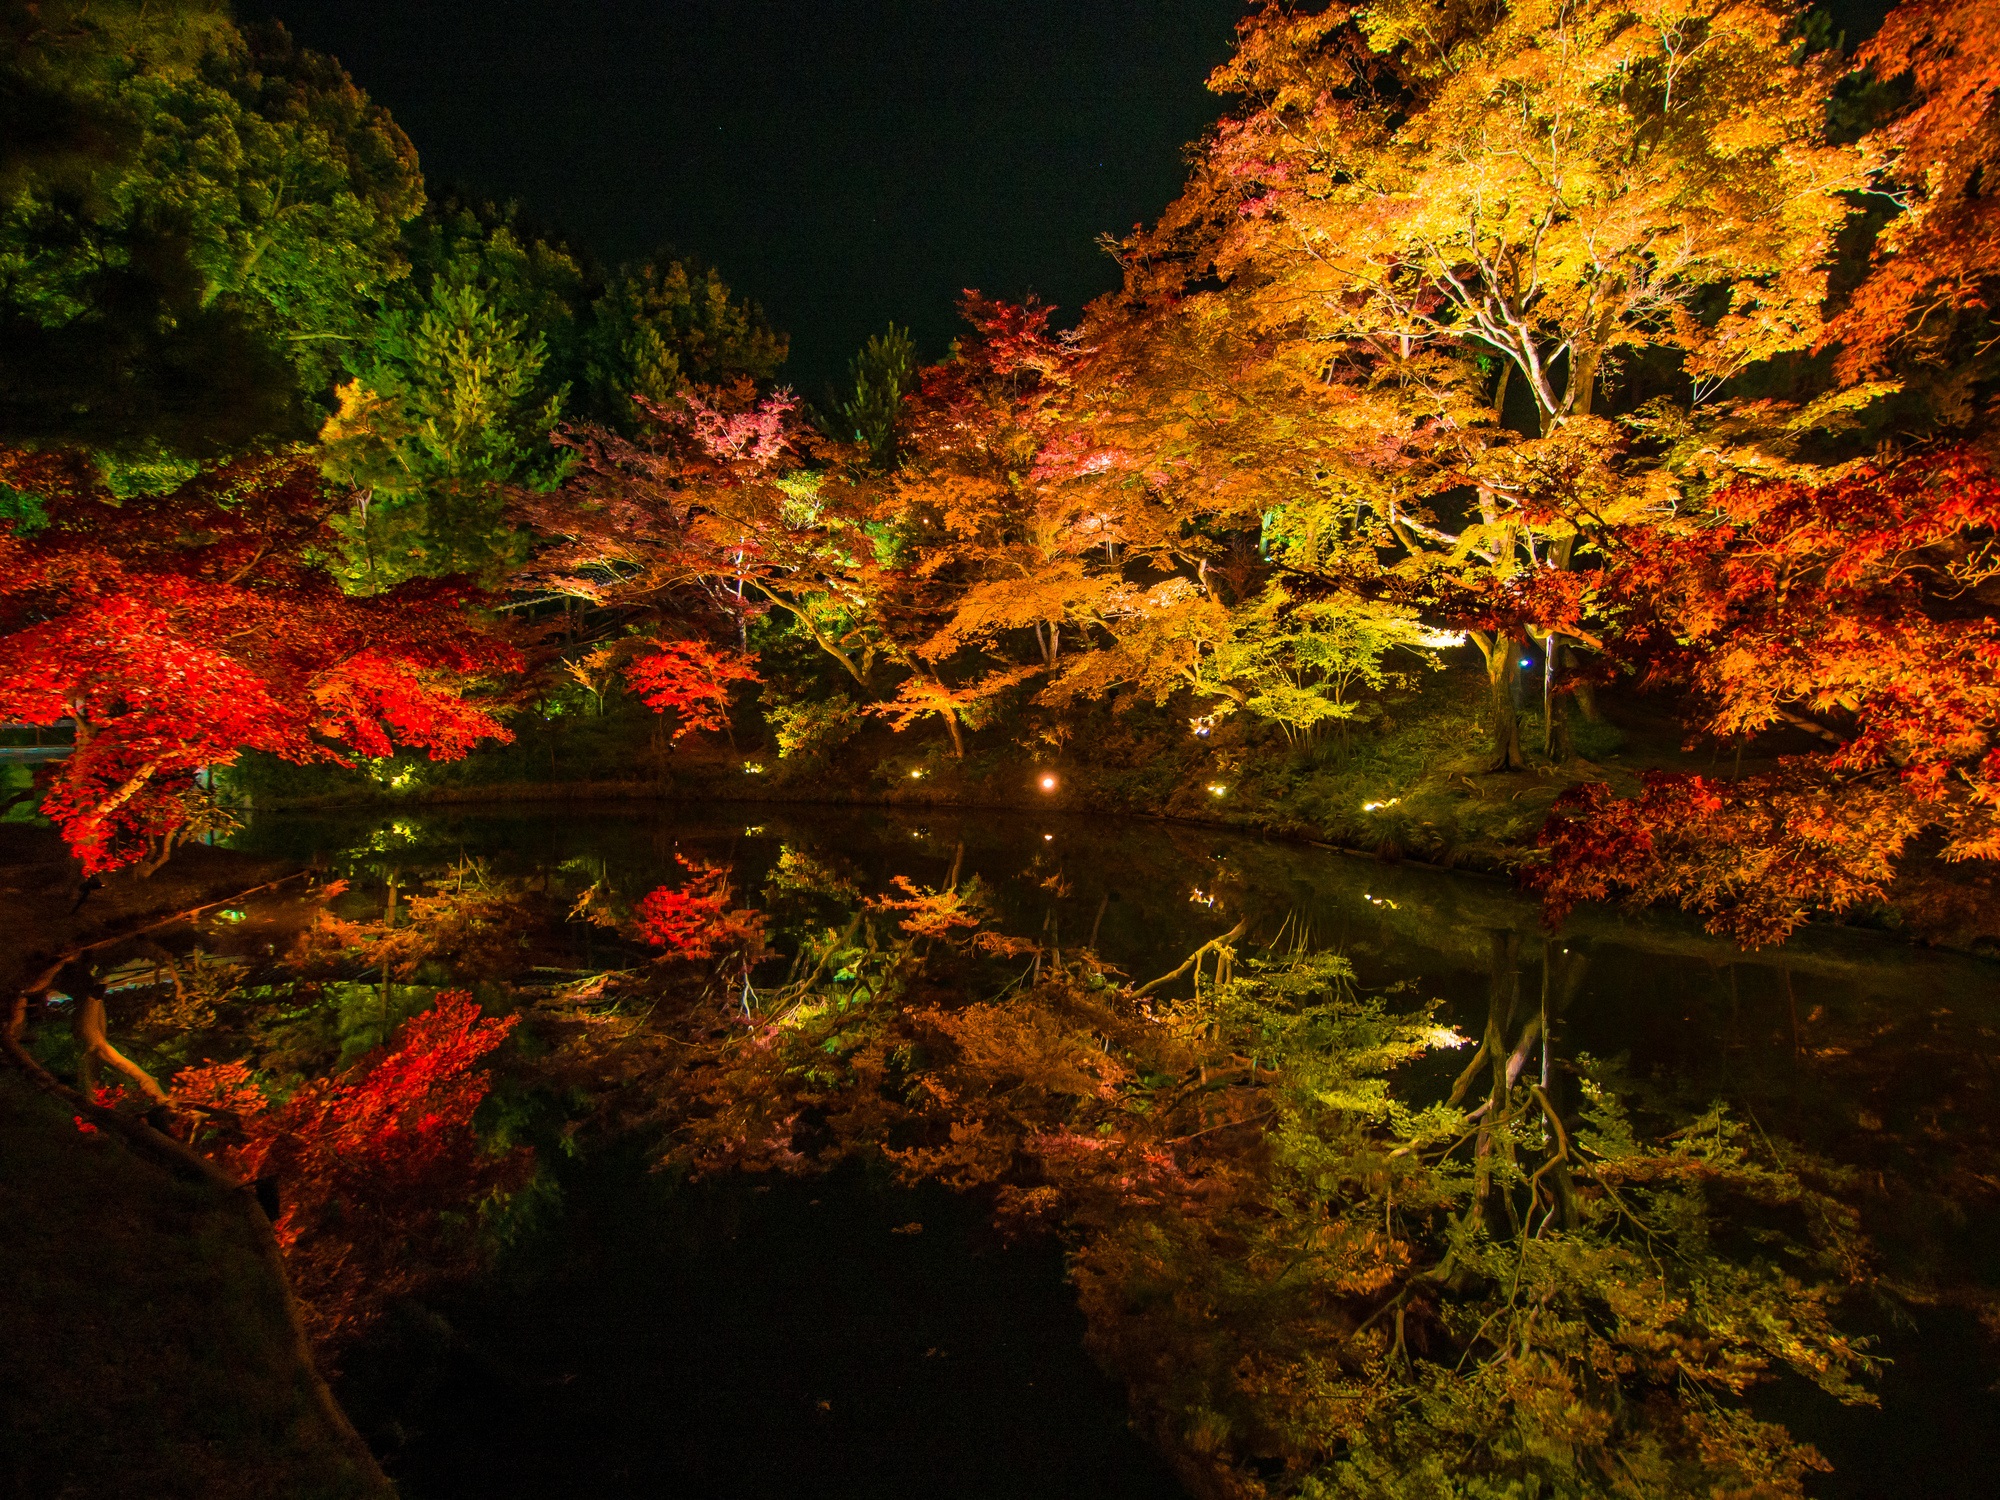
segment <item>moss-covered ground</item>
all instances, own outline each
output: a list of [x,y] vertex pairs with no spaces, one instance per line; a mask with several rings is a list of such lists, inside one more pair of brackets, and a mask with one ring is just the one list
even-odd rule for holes
[[0,1493],[28,1500],[345,1500],[391,1493],[356,1461],[315,1399],[311,1375],[297,1355],[282,1293],[259,1253],[241,1211],[209,1188],[140,1159],[110,1132],[81,1132],[61,1104],[0,1065],[0,1329],[4,1329],[6,1379],[0,1382]]

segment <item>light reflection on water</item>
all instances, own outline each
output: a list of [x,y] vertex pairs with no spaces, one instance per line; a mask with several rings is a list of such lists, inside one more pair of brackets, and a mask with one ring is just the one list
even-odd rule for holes
[[[1557,1052],[1624,1058],[1632,1075],[1684,1093],[1738,1098],[1771,1128],[1874,1176],[1887,1202],[1899,1177],[1937,1171],[1940,1154],[1975,1161],[1994,1147],[1991,1063],[2000,1029],[2000,968],[1978,959],[1909,949],[1870,933],[1809,929],[1783,949],[1746,955],[1685,919],[1584,911],[1555,936],[1542,931],[1537,904],[1504,883],[1183,826],[1004,811],[910,814],[770,806],[685,809],[643,805],[578,813],[567,808],[402,810],[396,817],[259,818],[237,841],[261,853],[314,854],[359,881],[414,876],[474,857],[496,874],[545,881],[567,894],[600,885],[628,901],[677,876],[679,855],[733,866],[739,899],[767,910],[782,961],[804,931],[844,919],[858,895],[880,895],[899,874],[927,887],[977,877],[988,893],[996,928],[1056,947],[1084,945],[1135,980],[1168,972],[1199,946],[1247,920],[1245,944],[1343,952],[1365,988],[1409,982],[1413,998],[1444,1000],[1441,1022],[1477,1037],[1492,997],[1504,990],[1541,1005]],[[1828,1453],[1839,1467],[1816,1494],[1866,1496],[1915,1472],[1938,1494],[1972,1494],[1973,1453],[1992,1406],[1963,1337],[1949,1336],[1945,1314],[1893,1339],[1883,1412],[1828,1411],[1781,1387],[1771,1412]],[[1965,1203],[1962,1224],[1888,1218],[1889,1255],[1959,1262],[1965,1276],[1994,1282],[1992,1204]],[[602,935],[579,923],[578,968],[604,961]],[[1454,1065],[1447,1051],[1435,1066],[1441,1080]]]

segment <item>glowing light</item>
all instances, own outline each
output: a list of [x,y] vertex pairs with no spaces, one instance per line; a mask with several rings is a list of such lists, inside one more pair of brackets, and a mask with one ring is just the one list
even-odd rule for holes
[[763,774],[765,767],[761,762],[751,761],[743,764],[744,774],[757,775]]
[[1395,806],[1402,800],[1398,797],[1379,801],[1364,802],[1361,809],[1365,812],[1370,812],[1380,809]]
[[1423,646],[1434,649],[1463,645],[1469,638],[1467,633],[1425,628],[1420,632],[1419,639]]
[[765,830],[765,825],[751,825],[745,827],[744,832],[745,836],[758,836],[764,834]]
[[1424,1038],[1428,1045],[1434,1048],[1458,1049],[1470,1044],[1471,1039],[1453,1028],[1445,1026],[1433,1026],[1424,1033]]
[[909,774],[911,779],[921,779],[925,773],[922,768],[911,769]]
[[1057,788],[1057,778],[1052,775],[1045,775],[1040,778],[1040,787],[1045,792],[1051,792]]
[[1532,659],[1524,658],[1520,660],[1519,665],[1524,668],[1533,666]]
[[1043,836],[1045,842],[1049,842],[1053,840],[1053,834],[1044,834]]
[[1225,785],[1213,783],[1208,785],[1207,789],[1213,796],[1220,797],[1225,795],[1228,789]]

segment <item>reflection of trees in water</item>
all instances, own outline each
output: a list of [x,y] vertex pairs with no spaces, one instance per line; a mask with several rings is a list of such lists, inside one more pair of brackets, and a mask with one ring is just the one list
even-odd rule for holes
[[1456,1080],[1406,1082],[1409,1066],[1465,1042],[1406,990],[1366,992],[1342,958],[1304,951],[1269,958],[1241,940],[1205,945],[1205,979],[1139,993],[1045,947],[1037,979],[983,999],[972,933],[887,925],[901,905],[862,915],[780,1012],[721,1042],[691,1033],[651,1080],[677,1162],[695,1172],[769,1165],[805,1169],[852,1154],[885,1155],[903,1174],[994,1194],[1003,1217],[1055,1227],[1073,1242],[1075,1272],[1098,1349],[1132,1386],[1149,1423],[1204,1491],[1249,1494],[1273,1478],[1320,1493],[1451,1495],[1456,1475],[1572,1493],[1790,1493],[1815,1459],[1781,1429],[1752,1419],[1738,1398],[1783,1366],[1852,1401],[1867,1358],[1830,1323],[1830,1307],[1866,1270],[1865,1255],[1818,1162],[1757,1137],[1719,1107],[1628,1116],[1607,1073],[1561,1055],[1554,1024],[1584,983],[1585,961],[1556,949],[1528,988],[1516,933],[1489,933],[1486,1028]]
[[[1975,1101],[1990,980],[1973,967],[1834,938],[1747,956],[1679,924],[1586,919],[1552,939],[1505,885],[1233,839],[1206,830],[802,817],[758,807],[754,835],[741,820],[542,830],[513,867],[554,913],[595,891],[603,924],[550,922],[535,943],[605,974],[512,984],[537,1007],[551,1062],[618,1094],[622,1121],[667,1130],[684,1165],[812,1167],[856,1152],[993,1196],[1014,1220],[1052,1225],[1069,1237],[1093,1336],[1167,1444],[1223,1492],[1316,1476],[1325,1493],[1450,1494],[1446,1470],[1577,1493],[1605,1491],[1621,1473],[1644,1494],[1792,1494],[1808,1455],[1746,1413],[1742,1398],[1774,1369],[1792,1368],[1845,1399],[1866,1360],[1829,1320],[1844,1290],[1875,1275],[1854,1206],[1888,1231],[1883,1260],[1927,1275],[1923,1296],[1969,1278],[1939,1213],[1955,1191],[1975,1198],[1985,1120],[1923,1116],[1925,1090]],[[620,928],[666,863],[695,854],[733,861],[737,888],[764,910],[779,954],[755,979],[760,1001],[719,1016],[698,975],[649,966]],[[908,932],[916,901],[967,889],[979,878],[985,946],[954,921]],[[1199,953],[1171,983],[1123,986],[1098,955],[1122,953],[1139,981]],[[463,822],[431,836],[439,851],[489,847]],[[1955,1017],[1912,998],[1950,976]]]

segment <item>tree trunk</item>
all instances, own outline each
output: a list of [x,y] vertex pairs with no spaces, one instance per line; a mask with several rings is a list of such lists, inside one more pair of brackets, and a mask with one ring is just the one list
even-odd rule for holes
[[952,743],[954,757],[962,760],[964,756],[964,745],[956,712],[948,710],[942,714]]
[[1601,712],[1595,700],[1594,685],[1586,681],[1578,681],[1573,690],[1573,696],[1580,712],[1586,722],[1597,724],[1604,722]]
[[750,586],[757,588],[773,605],[786,610],[823,651],[838,663],[859,686],[865,689],[869,686],[865,671],[832,639],[821,630],[802,606],[781,597],[753,579]]
[[87,991],[73,996],[72,1030],[80,1049],[80,1081],[86,1097],[96,1099],[96,1071],[98,1062],[106,1063],[135,1082],[147,1097],[157,1103],[169,1103],[169,1097],[152,1076],[117,1050],[107,1039],[104,999],[93,983]]
[[1520,740],[1519,724],[1515,701],[1519,682],[1519,665],[1515,641],[1507,635],[1496,634],[1490,649],[1484,649],[1489,685],[1488,724],[1492,753],[1489,769],[1496,772],[1526,769],[1526,763]]
[[1568,760],[1573,753],[1568,726],[1568,693],[1557,694],[1554,683],[1564,645],[1562,635],[1552,632],[1544,640],[1543,701],[1544,730],[1543,753],[1548,759],[1559,764]]
[[149,878],[168,861],[176,845],[175,831],[170,831],[160,836],[155,850],[139,860],[134,867],[137,877],[144,879]]

